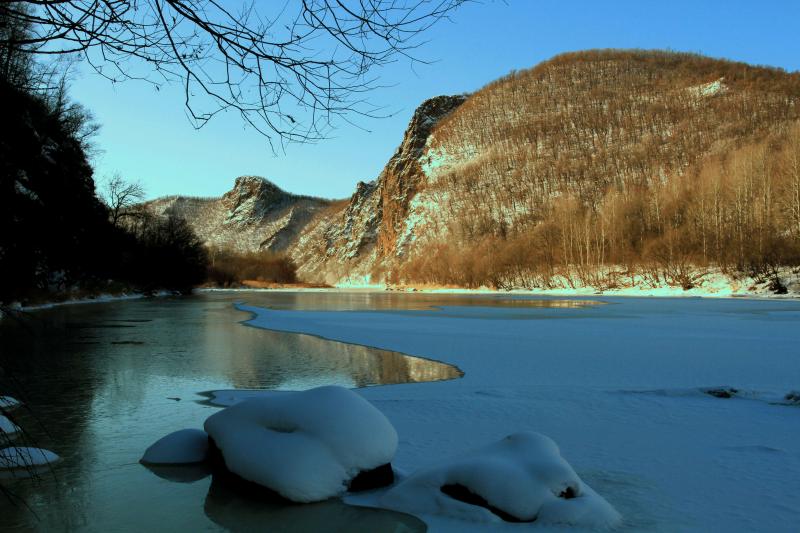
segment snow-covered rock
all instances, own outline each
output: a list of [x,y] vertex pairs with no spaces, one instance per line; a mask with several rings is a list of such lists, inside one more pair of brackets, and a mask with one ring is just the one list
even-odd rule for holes
[[22,405],[21,402],[10,396],[0,396],[0,412],[10,412],[18,408]]
[[789,392],[784,396],[784,400],[788,403],[794,405],[800,405],[800,391],[794,390]]
[[208,436],[204,431],[197,429],[183,429],[169,434],[157,441],[146,450],[140,462],[147,464],[186,464],[204,462],[208,454]]
[[21,428],[7,417],[0,415],[0,439],[4,439],[11,438],[21,431]]
[[51,451],[39,448],[27,447],[9,447],[0,450],[0,469],[26,468],[51,464],[59,460],[59,456]]
[[295,502],[318,502],[343,493],[358,475],[383,466],[385,470],[396,452],[398,437],[395,429],[384,415],[358,394],[344,387],[326,386],[309,390],[249,399],[218,412],[207,419],[205,429],[221,452],[228,470],[244,479],[266,487]]
[[392,489],[381,498],[381,504],[385,507],[418,515],[443,515],[459,519],[482,522],[516,521],[601,527],[613,526],[621,517],[614,508],[582,481],[567,462],[562,458],[555,442],[543,435],[531,431],[514,434],[465,456],[414,474]]

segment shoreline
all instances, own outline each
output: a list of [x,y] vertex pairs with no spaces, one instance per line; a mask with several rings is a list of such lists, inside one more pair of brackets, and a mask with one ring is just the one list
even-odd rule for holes
[[501,290],[485,288],[472,289],[460,288],[428,288],[406,287],[401,288],[366,286],[344,286],[342,287],[320,288],[209,288],[194,289],[193,293],[216,292],[257,293],[294,292],[343,292],[427,294],[504,295],[580,298],[603,296],[641,298],[695,298],[765,300],[767,301],[782,300],[794,301],[800,299],[800,293],[778,294],[767,292],[704,292],[674,288],[629,288],[600,291],[593,289],[517,289]]
[[[717,282],[714,286],[693,288],[687,290],[680,287],[663,286],[651,287],[634,286],[601,290],[591,287],[562,288],[544,289],[492,289],[484,287],[474,289],[453,287],[437,287],[361,285],[343,285],[328,287],[291,286],[269,287],[240,287],[232,288],[210,287],[199,287],[192,290],[192,294],[223,292],[235,293],[306,292],[312,293],[335,292],[396,293],[419,294],[503,295],[578,298],[603,296],[639,298],[681,298],[736,299],[775,301],[795,301],[800,299],[800,292],[791,291],[786,294],[778,294],[763,288],[752,290],[728,283],[722,287]],[[152,293],[143,293],[113,294],[101,293],[96,296],[39,303],[30,305],[21,305],[17,302],[0,311],[0,319],[10,312],[33,312],[68,305],[80,305],[152,298],[160,298],[178,295],[173,291],[162,290]],[[792,283],[792,289],[800,288]]]
[[99,303],[107,303],[119,301],[138,300],[148,298],[160,298],[177,295],[176,292],[163,290],[152,293],[143,293],[113,294],[101,293],[96,296],[56,301],[52,301],[28,305],[22,305],[17,302],[13,303],[4,309],[0,309],[0,320],[10,312],[15,312],[26,313],[50,309],[63,306],[74,305],[81,305]]

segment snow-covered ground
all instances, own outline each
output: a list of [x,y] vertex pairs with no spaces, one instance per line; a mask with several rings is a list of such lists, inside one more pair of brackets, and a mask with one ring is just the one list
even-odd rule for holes
[[[617,286],[610,288],[600,288],[589,285],[582,285],[573,279],[557,276],[551,280],[552,286],[548,288],[497,290],[488,288],[474,289],[448,288],[438,288],[421,286],[398,287],[394,289],[419,292],[442,293],[505,293],[562,296],[580,296],[601,294],[622,296],[655,297],[698,297],[715,298],[748,297],[785,299],[790,298],[800,298],[800,270],[785,268],[780,271],[779,277],[787,290],[786,294],[777,294],[771,290],[767,281],[755,279],[749,276],[735,278],[716,269],[699,270],[692,276],[693,288],[685,289],[677,285],[668,283],[662,279],[656,281],[641,275],[636,275],[631,279],[623,274],[624,269],[612,269],[605,274],[611,279],[617,279]],[[365,282],[363,284],[351,283],[336,285],[341,289],[368,289],[385,288],[385,285]]]
[[[595,297],[608,305],[568,308],[515,309],[445,308],[446,312],[343,312],[271,310],[242,306],[256,315],[249,324],[270,329],[307,333],[341,341],[378,347],[444,361],[459,366],[466,375],[454,381],[373,387],[359,391],[389,418],[399,434],[399,446],[393,464],[405,475],[444,464],[456,457],[523,430],[549,435],[578,475],[622,514],[621,530],[690,531],[797,531],[800,514],[800,408],[784,396],[800,387],[800,303],[793,301],[760,301],[733,299],[649,299]],[[437,515],[421,514],[433,531],[484,530],[487,526]],[[548,529],[543,524],[493,524],[492,530]],[[737,389],[732,398],[718,398],[703,391],[717,386]],[[381,493],[347,497],[351,503],[377,504]],[[227,392],[219,396],[229,401],[237,395]]]
[[[57,301],[31,305],[22,305],[16,302],[9,306],[10,311],[28,312],[54,308],[59,306],[114,302],[115,301],[136,300],[144,298],[175,296],[176,292],[163,290],[148,294],[140,293],[118,294],[100,294],[90,297],[74,298],[61,301]],[[3,310],[0,309],[0,320],[3,316]]]

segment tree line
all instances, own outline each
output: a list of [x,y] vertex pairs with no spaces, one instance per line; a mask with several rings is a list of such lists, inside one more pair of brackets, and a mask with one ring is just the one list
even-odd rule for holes
[[67,72],[62,64],[41,63],[13,44],[33,34],[30,27],[0,16],[0,114],[3,118],[0,141],[0,303],[134,289],[146,291],[160,289],[186,290],[205,279],[205,249],[184,220],[173,217],[159,218],[140,215],[129,219],[131,202],[141,197],[141,191],[114,180],[107,203],[98,198],[90,158],[92,137],[98,127],[87,110],[72,100],[68,93]]

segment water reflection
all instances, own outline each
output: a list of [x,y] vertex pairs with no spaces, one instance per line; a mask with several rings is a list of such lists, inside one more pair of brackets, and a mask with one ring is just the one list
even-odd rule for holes
[[[201,295],[192,298],[134,301],[64,307],[38,312],[18,323],[5,319],[0,325],[0,365],[6,369],[0,376],[0,391],[23,399],[29,408],[13,413],[25,432],[14,444],[43,447],[55,451],[64,459],[37,479],[3,479],[3,487],[11,490],[32,509],[0,497],[0,513],[4,530],[72,531],[77,530],[201,530],[238,526],[223,512],[226,507],[207,494],[211,481],[206,472],[160,471],[155,475],[137,463],[144,449],[165,434],[182,427],[198,427],[216,409],[196,402],[198,391],[237,388],[302,389],[327,384],[358,386],[453,378],[461,374],[452,366],[391,352],[329,341],[315,337],[261,330],[238,323],[249,317],[232,306],[242,295]],[[326,520],[359,523],[350,507],[335,503],[337,519],[332,518],[330,505],[319,507]],[[367,525],[385,520],[400,527],[408,521],[370,509]],[[240,510],[235,513],[260,521],[269,518],[257,509]],[[206,499],[215,517],[210,521],[198,505]],[[271,517],[290,516],[273,510]],[[247,502],[235,504],[246,509]]]
[[307,291],[295,292],[263,291],[210,291],[202,294],[211,297],[225,296],[246,301],[248,305],[278,309],[352,311],[428,311],[443,307],[454,306],[527,309],[580,308],[602,305],[603,302],[588,299],[540,297],[534,298],[526,296],[495,294],[410,293],[386,291]]
[[217,528],[250,529],[273,523],[304,524],[311,529],[340,524],[343,530],[419,530],[419,524],[406,516],[375,510],[358,510],[333,501],[300,510],[268,508],[231,495],[211,481],[207,471],[167,470],[150,471],[137,464],[142,452],[159,437],[183,427],[199,427],[215,408],[196,402],[198,391],[243,388],[298,390],[326,384],[360,386],[457,378],[461,373],[453,366],[393,352],[329,341],[318,337],[262,330],[239,323],[250,316],[233,308],[236,301],[245,300],[252,305],[285,309],[374,310],[452,314],[454,305],[463,310],[502,306],[518,312],[555,307],[588,305],[585,301],[525,300],[503,297],[377,293],[214,293],[179,299],[161,299],[62,307],[33,314],[21,323],[5,320],[0,325],[0,364],[7,372],[0,376],[0,391],[22,398],[30,409],[14,412],[17,421],[26,431],[14,444],[43,447],[57,452],[63,460],[37,479],[3,481],[3,486],[13,490],[35,513],[0,497],[0,511],[5,529],[55,531],[72,530],[204,530]]

